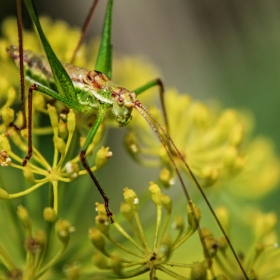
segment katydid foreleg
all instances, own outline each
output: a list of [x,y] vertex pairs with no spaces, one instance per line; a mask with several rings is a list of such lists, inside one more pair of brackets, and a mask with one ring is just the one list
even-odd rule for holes
[[167,133],[169,134],[169,127],[168,122],[167,113],[164,96],[164,88],[162,80],[159,78],[155,78],[157,79],[152,80],[140,87],[132,91],[138,96],[145,91],[155,86],[158,86],[159,88],[160,101],[163,114],[164,121],[166,128]]
[[96,186],[104,201],[104,204],[107,215],[110,219],[113,224],[112,214],[113,215],[109,208],[109,199],[100,185],[93,173],[90,167],[86,158],[86,153],[88,148],[95,136],[97,131],[104,119],[106,115],[107,108],[104,108],[104,110],[99,110],[99,113],[96,120],[87,137],[81,151],[80,152],[80,158],[82,163],[84,167],[87,171]]

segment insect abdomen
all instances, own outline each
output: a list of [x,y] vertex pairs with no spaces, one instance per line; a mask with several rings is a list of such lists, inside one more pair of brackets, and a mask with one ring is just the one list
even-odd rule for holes
[[[23,51],[24,71],[25,78],[31,81],[31,82],[41,84],[50,88],[54,89],[56,88],[50,66],[46,57],[42,55],[38,55],[29,50],[25,50],[27,51]],[[14,60],[18,68],[19,66],[19,52],[18,47],[12,46],[11,47],[6,49],[9,54]]]

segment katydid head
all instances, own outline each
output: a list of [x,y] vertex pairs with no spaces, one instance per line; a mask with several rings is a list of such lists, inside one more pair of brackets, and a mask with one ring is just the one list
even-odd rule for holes
[[132,118],[131,113],[134,106],[134,102],[136,98],[136,94],[133,92],[131,92],[124,88],[118,88],[120,89],[118,92],[111,89],[112,95],[113,104],[112,107],[112,111],[119,125],[120,126],[124,126],[128,124]]

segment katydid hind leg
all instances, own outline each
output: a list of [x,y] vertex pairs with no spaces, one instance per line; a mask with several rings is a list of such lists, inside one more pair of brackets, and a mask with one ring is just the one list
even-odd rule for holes
[[33,150],[32,145],[32,113],[33,95],[33,91],[36,90],[37,90],[38,86],[35,84],[34,84],[29,88],[28,95],[28,120],[27,124],[28,132],[28,150],[27,154],[24,159],[22,165],[25,166],[30,159],[31,159]]
[[82,163],[84,167],[87,171],[91,178],[98,190],[104,201],[104,204],[107,216],[109,217],[112,223],[114,222],[112,217],[113,215],[109,208],[109,199],[108,197],[102,188],[97,179],[91,170],[87,160],[86,157],[86,150],[81,150],[80,153],[80,158]]
[[24,159],[22,163],[24,167],[30,159],[32,155],[32,102],[33,90],[36,90],[36,85],[32,85],[29,89],[28,94],[28,121],[26,117],[25,98],[25,86],[24,82],[23,47],[23,28],[22,13],[22,9],[21,0],[17,0],[16,6],[17,8],[17,20],[18,38],[19,58],[20,80],[21,102],[21,107],[23,122],[21,127],[15,126],[17,125],[12,124],[16,129],[17,130],[21,130],[26,128],[27,126],[28,132],[28,149],[27,154]]

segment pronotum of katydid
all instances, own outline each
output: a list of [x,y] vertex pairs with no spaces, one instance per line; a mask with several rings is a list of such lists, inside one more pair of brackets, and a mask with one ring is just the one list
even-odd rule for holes
[[[85,113],[91,113],[97,110],[98,114],[96,121],[91,130],[80,154],[81,162],[98,188],[104,200],[106,210],[108,217],[112,218],[112,213],[109,208],[108,199],[89,167],[86,158],[86,151],[96,132],[105,117],[107,110],[112,108],[113,113],[118,123],[122,126],[127,124],[131,119],[131,112],[133,108],[139,111],[164,147],[174,168],[194,216],[203,247],[208,260],[208,265],[213,277],[215,275],[211,268],[211,260],[202,236],[198,221],[189,195],[183,179],[174,161],[174,153],[182,161],[196,185],[200,190],[211,211],[228,241],[235,256],[246,279],[248,278],[221,225],[202,190],[198,182],[183,156],[165,130],[149,112],[145,108],[138,99],[138,95],[144,90],[159,84],[162,89],[160,80],[154,80],[134,91],[130,91],[113,83],[110,79],[111,73],[111,50],[110,33],[112,5],[114,1],[109,1],[105,23],[103,38],[101,45],[100,53],[105,52],[97,58],[96,71],[89,71],[73,67],[65,64],[61,65],[54,54],[44,34],[37,16],[32,2],[28,0],[25,1],[32,19],[35,24],[46,52],[50,68],[47,63],[47,60],[42,61],[31,52],[23,52],[21,48],[13,47],[8,49],[9,54],[13,57],[20,66],[21,69],[25,68],[25,76],[34,84],[29,90],[29,102],[30,106],[28,110],[29,151],[23,162],[23,166],[29,161],[32,155],[31,129],[32,125],[31,113],[30,113],[32,102],[32,92],[35,90],[46,94],[62,102],[69,107]],[[43,69],[44,75],[39,79],[40,74],[31,72],[33,67],[39,69]],[[163,111],[165,111],[164,104]]]

